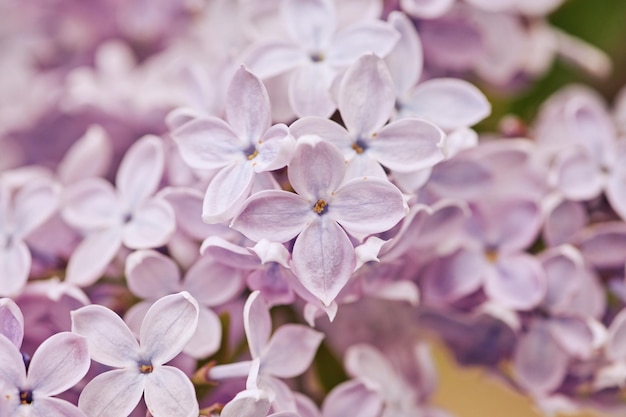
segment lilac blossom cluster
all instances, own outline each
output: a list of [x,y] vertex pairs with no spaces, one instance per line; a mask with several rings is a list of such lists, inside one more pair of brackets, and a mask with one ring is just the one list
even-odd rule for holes
[[529,128],[480,136],[471,128],[491,114],[490,102],[478,88],[461,77],[472,73],[501,88],[541,74],[557,54],[579,63],[594,73],[604,74],[610,66],[604,54],[547,24],[544,17],[563,1],[475,0],[334,0],[95,1],[58,0],[63,13],[28,1],[0,0],[0,48],[6,61],[0,93],[0,416],[103,417],[331,417],[450,416],[429,402],[438,380],[427,340],[433,334],[442,339],[462,364],[481,365],[550,414],[589,406],[621,411],[626,367],[626,89],[611,107],[597,94],[584,86],[569,86],[548,99]]

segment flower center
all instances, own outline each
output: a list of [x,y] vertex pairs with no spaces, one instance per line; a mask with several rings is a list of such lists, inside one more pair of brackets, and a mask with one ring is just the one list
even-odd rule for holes
[[250,145],[244,152],[244,153],[249,161],[255,158],[259,153],[257,149],[254,145]]
[[314,62],[320,62],[324,60],[324,55],[320,52],[314,52],[316,53],[312,53],[309,55],[311,60]]
[[32,404],[33,400],[32,390],[20,390],[19,395],[20,399],[20,403],[25,405]]
[[139,365],[139,369],[140,373],[147,374],[152,373],[154,369],[153,365],[151,363],[145,362],[147,363],[140,363]]
[[352,149],[358,154],[362,154],[367,148],[367,146],[362,140],[358,139],[352,144]]
[[327,204],[323,199],[319,199],[315,204],[313,207],[313,211],[319,215],[320,215],[324,214],[327,209]]
[[486,259],[491,263],[495,263],[496,262],[498,258],[498,254],[496,250],[492,249],[490,249],[485,252]]

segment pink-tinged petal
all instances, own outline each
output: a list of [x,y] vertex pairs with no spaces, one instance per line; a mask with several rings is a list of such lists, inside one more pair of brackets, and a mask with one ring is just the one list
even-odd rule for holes
[[272,325],[268,307],[261,296],[259,290],[251,293],[246,302],[244,308],[244,326],[250,352],[253,358],[257,358],[261,356],[266,345],[270,337],[271,329]]
[[527,310],[536,306],[544,297],[546,290],[546,281],[545,274],[538,260],[531,255],[521,253],[500,258],[494,267],[486,269],[484,289],[488,296],[493,300],[505,306],[518,310]]
[[218,381],[225,379],[238,378],[245,378],[251,374],[258,374],[258,370],[259,360],[257,359],[253,361],[242,361],[229,364],[213,366],[207,372],[208,379]]
[[550,312],[555,313],[566,312],[571,308],[572,301],[578,292],[582,289],[584,277],[584,263],[581,254],[573,247],[569,245],[562,245],[562,246],[543,252],[540,256],[540,260],[546,273],[547,285],[547,290],[542,305]]
[[90,305],[71,312],[72,332],[84,337],[87,339],[90,357],[95,361],[111,367],[135,367],[138,360],[139,345],[129,328],[117,314],[105,307],[98,305]]
[[197,417],[199,412],[198,404],[194,387],[189,378],[180,369],[170,366],[163,366],[156,369],[145,378],[145,401],[149,412],[154,416],[181,417]]
[[63,219],[72,226],[84,230],[91,230],[111,227],[121,222],[121,204],[113,186],[108,182],[99,178],[90,178],[75,184],[65,189],[63,199],[64,199],[62,211]]
[[254,194],[247,200],[239,215],[233,219],[231,227],[240,232],[253,241],[259,241],[269,237],[276,242],[286,242],[299,234],[309,221],[317,217],[312,208],[316,201],[309,201],[295,194],[283,191],[268,190]]
[[0,298],[0,334],[8,338],[14,345],[18,349],[20,349],[24,334],[24,317],[20,309],[12,299],[8,298]]
[[608,177],[606,188],[606,196],[611,206],[618,214],[622,219],[626,219],[626,149],[621,149],[619,154],[616,159],[616,162],[612,169],[612,171]]
[[200,249],[201,253],[209,256],[228,266],[243,269],[254,269],[258,267],[260,263],[258,258],[246,248],[228,241],[218,236],[211,236],[204,240]]
[[248,145],[241,142],[228,124],[219,118],[201,118],[184,124],[173,132],[172,136],[176,143],[183,159],[190,167],[197,169],[217,169],[243,158],[242,150]]
[[262,264],[273,262],[277,263],[288,269],[289,267],[290,253],[284,245],[264,239],[260,241],[252,248],[249,250],[257,255]]
[[314,135],[318,136],[324,140],[332,143],[345,152],[349,149],[351,150],[352,141],[349,137],[348,133],[343,126],[331,120],[317,117],[304,117],[299,119],[290,125],[290,133],[297,139],[303,136],[310,135]]
[[269,97],[266,89],[262,82],[254,75],[241,66],[235,73],[229,86],[225,105],[226,119],[243,144],[250,145],[255,144],[263,135],[266,130],[270,127],[271,119]]
[[299,195],[308,200],[313,204],[320,198],[329,198],[332,192],[336,190],[343,181],[345,173],[345,159],[337,147],[327,142],[321,141],[317,136],[306,136],[299,139],[297,148],[289,165],[288,175],[290,184]]
[[425,299],[430,301],[448,303],[453,302],[478,290],[483,283],[486,265],[483,257],[472,251],[461,249],[447,256],[436,260],[427,267],[424,272],[424,286],[423,291]]
[[169,240],[175,230],[176,226],[175,214],[172,208],[166,200],[159,198],[153,198],[140,206],[133,212],[130,220],[123,228],[122,240],[125,246],[132,249],[144,249],[157,247],[165,245]]
[[22,356],[19,350],[12,343],[9,339],[2,335],[0,335],[0,386],[1,388],[3,381],[13,387],[20,387],[26,384],[26,372]]
[[85,376],[91,364],[88,349],[88,343],[85,338],[69,332],[62,332],[54,335],[44,341],[34,354],[29,366],[27,378],[27,382],[36,395],[47,396],[53,396],[65,391],[79,382]]
[[544,224],[544,230],[543,235],[549,246],[555,246],[567,243],[572,241],[576,233],[583,229],[589,220],[583,203],[567,200],[563,200],[548,212]]
[[454,0],[401,0],[401,6],[402,10],[411,15],[418,18],[433,19],[443,16],[452,6],[454,4]]
[[462,127],[472,126],[487,117],[491,112],[491,106],[482,92],[473,85],[463,80],[450,78],[444,78],[425,81],[416,87],[410,100],[405,103],[407,108],[405,113],[410,115],[428,120],[447,131]]
[[[485,226],[489,229],[486,238],[489,244],[496,244],[501,252],[515,252],[523,249],[531,245],[538,235],[542,222],[542,214],[539,205],[533,201],[529,200],[517,200],[512,199],[497,203],[493,203],[485,215],[489,217],[484,219],[489,225]],[[490,241],[491,235],[495,238],[494,242]]]
[[140,328],[144,318],[147,312],[154,302],[150,301],[142,301],[135,304],[127,310],[123,317],[124,321],[136,337],[138,337]]
[[362,382],[366,386],[380,394],[384,398],[388,399],[394,397],[401,388],[402,383],[388,359],[379,351],[370,345],[364,344],[357,344],[351,346],[346,352],[344,359],[346,371],[352,376]]
[[237,394],[230,402],[225,405],[220,414],[221,417],[266,417],[270,407],[270,401],[265,392],[257,389],[248,389]]
[[597,164],[585,150],[580,148],[576,148],[561,153],[557,155],[554,167],[555,184],[565,197],[572,200],[588,200],[598,196],[601,192],[605,182]]
[[335,67],[348,67],[363,55],[369,53],[377,54],[377,56],[384,57],[392,50],[400,37],[399,33],[390,25],[383,21],[374,20],[351,26],[337,33],[328,51],[327,59],[330,64]]
[[59,203],[59,191],[57,187],[50,183],[44,182],[37,182],[35,183],[26,185],[17,192],[13,200],[13,209],[15,233],[17,236],[24,237],[48,220],[57,210]]
[[67,401],[55,398],[42,397],[37,399],[28,407],[32,407],[30,411],[32,416],[61,417],[87,417],[85,413],[74,405]]
[[606,344],[605,351],[607,358],[613,361],[624,361],[626,358],[626,309],[622,309],[615,317],[608,328],[608,339]]
[[392,78],[383,60],[374,54],[368,54],[359,58],[345,73],[341,82],[338,100],[338,106],[343,120],[348,131],[358,139],[368,137],[379,130],[389,118],[394,107],[396,97]]
[[251,72],[260,78],[264,79],[282,74],[295,68],[308,63],[309,59],[304,50],[291,42],[275,41],[268,41],[253,46],[248,50],[243,53],[242,61],[247,65]]
[[173,208],[176,216],[177,226],[189,236],[199,241],[203,240],[208,236],[219,234],[221,229],[227,227],[222,225],[209,225],[203,222],[201,216],[204,193],[196,189],[176,187],[177,188],[166,188],[163,192],[159,193]]
[[30,251],[25,243],[21,240],[15,240],[0,250],[0,296],[16,296],[22,290],[28,279],[30,272],[32,260]]
[[548,325],[554,339],[561,348],[571,356],[583,359],[589,359],[593,351],[593,334],[591,328],[584,319],[576,317],[556,317],[549,320]]
[[391,52],[384,58],[392,78],[396,87],[396,93],[399,97],[416,85],[421,76],[423,65],[423,54],[422,45],[420,39],[413,23],[406,15],[400,12],[394,11],[389,14],[388,21],[400,34],[400,38]]
[[177,266],[171,258],[167,257],[160,253],[152,250],[140,250],[130,254],[126,259],[125,272],[128,288],[135,296],[146,299],[156,299],[179,291],[181,286],[180,283],[180,274]]
[[619,222],[606,222],[597,224],[586,229],[581,232],[576,240],[577,245],[586,261],[598,268],[623,268],[624,262],[626,258],[626,224]]
[[337,221],[348,233],[365,234],[379,233],[390,229],[398,223],[408,212],[408,208],[400,191],[393,185],[389,181],[377,178],[369,178],[365,177],[351,180],[340,187],[329,203],[327,215]]
[[163,172],[165,161],[165,157],[162,140],[158,137],[149,135],[143,137],[136,142],[129,148],[124,157],[117,172],[116,179],[116,185],[125,204],[127,209],[132,210],[143,201],[155,193],[160,183]]
[[57,168],[58,176],[62,183],[67,184],[74,183],[86,178],[104,176],[109,168],[113,157],[113,147],[110,139],[105,130],[100,125],[91,125],[82,137],[75,142],[67,152]]
[[282,18],[291,37],[306,50],[310,53],[318,53],[329,44],[335,31],[336,25],[334,5],[332,1],[326,0],[287,0],[281,3]]
[[527,390],[534,394],[546,394],[556,389],[562,382],[567,372],[568,358],[564,351],[557,344],[546,327],[540,324],[534,324],[528,333],[522,335],[518,341],[513,357],[513,365],[517,381]]
[[445,134],[436,126],[423,120],[413,119],[402,119],[394,122],[382,128],[376,137],[367,141],[367,153],[383,165],[394,171],[401,172],[412,172],[432,167],[445,158],[441,148]]
[[243,161],[238,163],[227,166],[220,170],[217,174],[211,181],[208,187],[204,198],[202,214],[202,219],[207,223],[217,223],[224,222],[236,215],[249,195],[253,184],[254,172],[252,164]]
[[207,306],[219,306],[229,301],[234,298],[243,290],[244,284],[242,277],[241,269],[234,266],[230,266],[222,263],[220,258],[208,256],[203,256],[188,271],[183,280],[183,288],[193,295],[200,304]]
[[246,283],[250,290],[257,290],[261,291],[263,297],[269,306],[292,304],[295,300],[295,294],[292,288],[292,283],[297,280],[291,271],[277,264],[272,264],[267,268],[254,271],[247,276]]
[[308,369],[323,338],[324,334],[302,325],[286,324],[277,329],[272,336],[268,344],[261,355],[261,371],[263,374],[270,375],[280,378],[291,378],[302,374]]
[[143,359],[149,359],[153,365],[159,365],[168,362],[180,353],[195,332],[198,324],[199,307],[196,300],[185,291],[163,297],[153,304],[147,313],[142,324],[139,337]]
[[324,62],[313,62],[302,66],[293,72],[289,81],[288,94],[289,102],[294,113],[299,117],[310,116],[314,116],[326,118],[332,115],[336,107],[331,95],[330,89],[335,76],[335,71],[330,68]]
[[197,359],[201,359],[206,358],[218,351],[220,347],[222,338],[222,326],[219,318],[215,312],[208,308],[204,307],[199,307],[198,325],[196,331],[191,338],[183,350],[183,352]]
[[105,372],[97,376],[88,383],[83,389],[79,397],[78,406],[88,417],[120,417],[129,415],[139,402],[144,391],[145,381],[145,375],[140,373],[135,369],[118,369]]
[[327,396],[322,406],[322,413],[324,417],[343,417],[352,415],[362,417],[376,417],[380,415],[383,405],[383,401],[379,395],[366,387],[363,383],[357,380],[352,380],[343,383],[334,388]]
[[287,126],[283,124],[278,124],[271,127],[257,143],[258,155],[252,161],[255,172],[273,171],[285,167],[291,159],[296,147],[296,143]]
[[344,231],[330,216],[322,215],[303,230],[297,238],[292,252],[294,273],[307,290],[317,297],[328,307],[348,281],[356,265],[356,257],[353,245]]
[[121,247],[121,231],[115,229],[94,233],[86,237],[76,248],[72,254],[68,262],[66,277],[67,281],[79,286],[87,286],[92,284],[98,280]]
[[370,156],[369,152],[360,154],[356,154],[352,151],[354,155],[349,161],[346,167],[346,172],[344,180],[346,182],[353,179],[362,179],[365,177],[372,178],[376,178],[384,180],[389,180],[384,169],[378,161]]

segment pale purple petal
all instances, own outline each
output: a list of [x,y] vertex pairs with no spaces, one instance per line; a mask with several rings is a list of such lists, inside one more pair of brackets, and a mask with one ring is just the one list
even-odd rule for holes
[[550,247],[570,242],[573,240],[574,235],[588,223],[588,217],[583,203],[564,200],[557,204],[556,207],[552,208],[547,215],[544,224],[544,237]]
[[540,207],[534,201],[509,199],[501,202],[493,202],[485,215],[489,217],[484,219],[487,223],[488,232],[484,232],[486,240],[495,235],[495,241],[488,241],[488,244],[493,244],[497,245],[499,250],[506,253],[515,252],[530,246],[537,236],[542,223],[542,215]]
[[583,359],[589,359],[593,351],[593,334],[591,329],[584,319],[576,317],[555,317],[549,320],[548,325],[554,339],[561,348],[571,356]]
[[255,172],[273,171],[282,168],[288,164],[295,150],[296,146],[295,139],[291,135],[287,126],[283,124],[277,124],[268,129],[262,138],[258,140],[257,148],[258,154],[252,161]]
[[152,250],[142,250],[131,253],[126,259],[125,273],[129,290],[136,296],[141,298],[154,299],[180,291],[180,274],[177,266],[172,259]]
[[259,290],[251,293],[246,302],[244,308],[244,326],[249,348],[253,358],[260,357],[269,340],[272,326],[271,320],[268,307],[261,296]]
[[598,196],[601,192],[604,184],[604,180],[597,164],[585,150],[577,148],[558,155],[555,164],[556,185],[566,198],[574,200],[588,200]]
[[398,223],[406,214],[408,210],[401,192],[387,180],[376,178],[358,178],[349,181],[340,187],[329,204],[327,215],[336,220],[348,233],[365,234],[379,233],[390,229]]
[[367,387],[376,391],[384,398],[389,398],[394,396],[394,391],[399,391],[401,387],[399,376],[397,375],[388,359],[379,351],[370,345],[364,344],[357,344],[351,346],[346,352],[344,359],[346,370],[348,374],[364,383]]
[[134,335],[119,316],[108,308],[98,305],[90,305],[71,312],[72,326],[72,332],[84,337],[87,339],[90,357],[95,361],[111,367],[135,367],[139,359],[138,355],[139,347]]
[[32,407],[30,411],[32,416],[61,417],[87,417],[84,412],[69,402],[55,398],[42,397],[37,399],[28,407]]
[[90,285],[99,279],[120,248],[121,246],[121,230],[113,229],[94,233],[86,237],[78,246],[74,251],[68,262],[66,277],[67,281],[79,286],[85,286]]
[[144,318],[147,312],[154,302],[151,301],[142,301],[135,304],[127,310],[123,317],[124,321],[127,325],[134,335],[138,337],[140,328]]
[[535,394],[546,394],[557,388],[563,380],[567,372],[568,358],[564,351],[558,346],[552,337],[550,331],[543,325],[533,325],[529,332],[521,336],[517,343],[513,358],[513,365],[517,381],[527,390]]
[[121,197],[124,201],[126,208],[132,210],[154,193],[157,189],[160,183],[164,168],[165,161],[165,157],[162,140],[158,137],[149,135],[143,137],[136,142],[129,148],[124,157],[117,172],[116,179],[116,185]]
[[322,408],[322,413],[324,417],[344,417],[352,415],[362,417],[379,417],[383,406],[383,402],[379,395],[366,387],[363,383],[357,380],[352,380],[343,383],[334,388],[327,396],[324,401]]
[[53,184],[45,182],[36,182],[33,184],[29,184],[20,189],[13,198],[13,208],[15,235],[22,237],[26,236],[49,219],[56,211],[59,203],[59,191]]
[[26,372],[22,356],[19,350],[12,343],[9,339],[2,335],[0,335],[0,388],[3,381],[14,387],[19,387],[24,385],[26,381]]
[[149,412],[154,416],[181,417],[197,417],[199,412],[198,404],[194,387],[188,377],[180,369],[170,366],[163,366],[157,368],[145,378],[145,401]]
[[163,297],[153,304],[147,313],[141,326],[139,339],[141,347],[142,359],[149,359],[153,365],[159,365],[168,362],[181,352],[196,330],[198,321],[199,308],[196,300],[185,291]]
[[172,207],[176,215],[177,227],[193,238],[200,241],[204,239],[208,236],[218,234],[219,229],[226,226],[218,225],[209,225],[203,222],[201,216],[204,193],[196,189],[176,187],[177,188],[168,188],[158,194],[165,198]]
[[211,236],[204,240],[200,249],[201,253],[209,256],[223,264],[242,269],[255,269],[260,265],[259,258],[252,253],[249,249],[226,240],[218,236]]
[[429,80],[419,84],[415,89],[412,98],[405,103],[405,114],[429,120],[444,130],[449,131],[461,127],[472,126],[487,117],[491,112],[491,106],[484,94],[473,85],[463,80],[451,78]]
[[254,75],[241,66],[235,73],[229,86],[225,105],[226,119],[232,128],[244,145],[250,145],[254,144],[261,139],[265,131],[270,127],[271,119],[269,97],[266,89],[262,82]]
[[412,119],[402,119],[394,122],[382,128],[376,137],[367,141],[367,153],[383,165],[394,171],[401,172],[411,172],[431,167],[445,158],[441,148],[442,142],[445,135],[438,127],[424,120]]
[[120,369],[105,372],[97,376],[88,383],[83,389],[79,398],[78,407],[90,417],[128,416],[139,402],[144,391],[145,381],[145,375],[140,373],[135,369]]
[[336,107],[331,95],[330,89],[336,73],[323,62],[313,62],[300,67],[293,72],[289,81],[288,94],[290,104],[294,113],[299,117],[308,116],[315,116],[325,118],[331,116]]
[[368,137],[379,130],[389,118],[393,110],[396,98],[392,78],[383,60],[374,54],[367,54],[358,59],[345,73],[341,82],[338,100],[338,107],[347,130],[358,139],[362,137]]
[[[626,149],[620,149],[618,156],[616,158],[616,162],[608,178],[606,189],[606,196],[611,206],[618,214],[622,219],[626,219]],[[621,148],[626,148],[623,144]]]
[[614,221],[596,224],[584,230],[576,240],[578,247],[586,261],[598,268],[623,268],[624,262],[626,258],[626,223]]
[[30,251],[25,243],[21,240],[16,240],[0,249],[0,296],[16,296],[22,289],[27,282],[31,267],[32,260]]
[[98,178],[92,178],[77,183],[65,189],[63,200],[64,200],[62,212],[63,219],[72,226],[84,230],[90,230],[111,227],[117,224],[121,221],[121,204],[113,186],[105,180]]
[[394,11],[389,14],[388,21],[400,34],[400,38],[391,52],[384,58],[392,78],[396,87],[396,93],[399,97],[404,94],[416,84],[421,76],[423,64],[423,55],[422,44],[412,21],[404,14],[400,12]]
[[196,331],[191,338],[183,350],[183,352],[195,358],[199,359],[206,358],[218,351],[220,347],[222,338],[222,326],[219,318],[215,312],[208,308],[201,306],[199,309],[198,324]]
[[263,79],[276,76],[308,63],[309,59],[304,50],[291,42],[275,41],[268,41],[253,46],[248,50],[243,53],[242,61],[247,65],[252,73]]
[[259,241],[269,237],[276,242],[286,242],[300,233],[307,223],[317,216],[312,208],[316,201],[308,201],[296,194],[283,191],[268,190],[256,193],[247,200],[239,215],[233,220],[231,227],[239,231],[253,241]]
[[65,184],[75,183],[82,179],[93,177],[104,176],[109,168],[113,155],[113,148],[112,143],[105,130],[100,125],[92,125],[87,130],[85,134],[74,143],[64,156],[57,169],[59,179]]
[[270,409],[270,402],[267,396],[263,391],[256,389],[248,389],[237,394],[230,402],[226,404],[220,414],[221,417],[265,417]]
[[346,234],[337,223],[328,216],[322,215],[303,230],[296,240],[293,250],[293,269],[294,273],[307,290],[317,297],[327,306],[334,300],[349,279],[356,265],[356,257],[353,245]]
[[624,361],[626,358],[626,309],[622,309],[615,317],[608,328],[608,338],[605,350],[607,356],[610,360],[617,361]]
[[325,335],[306,326],[291,324],[286,324],[281,326],[275,331],[261,356],[261,373],[270,375],[281,378],[291,378],[300,375],[308,369],[312,362],[318,348]]
[[337,147],[314,136],[307,136],[299,139],[298,145],[289,166],[288,175],[290,184],[299,195],[308,200],[313,204],[320,198],[329,198],[332,192],[336,190],[344,179],[345,171],[345,160]]
[[91,364],[88,349],[88,343],[85,338],[69,332],[62,332],[54,335],[44,341],[39,347],[33,356],[28,369],[27,382],[35,394],[43,396],[53,396],[67,390],[79,382],[85,376]]
[[400,2],[402,10],[409,14],[418,18],[433,19],[440,17],[446,13],[451,8],[454,3],[454,0],[402,0]]
[[20,309],[12,299],[8,298],[0,298],[0,334],[8,338],[18,350],[21,346],[24,334],[24,317]]
[[223,264],[219,257],[204,256],[199,259],[187,272],[183,280],[183,289],[187,290],[201,304],[207,306],[218,306],[227,302],[232,299],[241,292],[244,286],[241,269],[231,265]]
[[290,131],[296,139],[306,135],[316,135],[320,137],[325,141],[331,142],[344,152],[351,150],[352,141],[349,137],[348,133],[343,126],[331,120],[317,117],[303,117],[295,121],[290,127]]
[[174,232],[176,227],[176,223],[175,214],[172,208],[166,200],[161,198],[153,198],[141,205],[133,212],[130,220],[123,228],[122,240],[125,246],[132,249],[144,249],[162,246],[167,243]]
[[526,310],[536,306],[544,296],[546,291],[546,281],[545,274],[538,260],[531,255],[521,253],[500,258],[493,268],[486,269],[485,291],[491,299],[513,309],[522,310]]
[[254,247],[250,248],[250,251],[256,254],[263,265],[264,264],[274,262],[279,264],[286,268],[289,268],[290,253],[284,245],[264,239],[257,243]]
[[351,26],[337,33],[328,51],[327,59],[330,64],[336,67],[346,67],[350,65],[363,55],[368,53],[372,53],[382,57],[386,56],[393,48],[400,37],[399,33],[390,25],[383,21],[377,20],[373,20]]
[[306,50],[311,54],[318,53],[329,44],[334,33],[336,25],[334,5],[332,1],[326,0],[287,0],[282,2],[281,7],[282,17],[290,36]]
[[445,257],[437,259],[426,268],[424,272],[424,286],[423,290],[425,298],[436,302],[442,302],[447,303],[455,301],[478,290],[483,283],[486,266],[484,257],[472,251],[460,249]]
[[227,123],[217,118],[205,118],[194,120],[184,124],[171,134],[176,143],[183,159],[190,167],[197,169],[216,169],[242,159],[242,151],[247,145],[242,143]]
[[252,164],[247,162],[241,161],[241,162],[227,166],[220,170],[211,181],[206,191],[203,203],[202,218],[206,223],[217,223],[224,222],[236,215],[249,195],[253,184],[254,172]]

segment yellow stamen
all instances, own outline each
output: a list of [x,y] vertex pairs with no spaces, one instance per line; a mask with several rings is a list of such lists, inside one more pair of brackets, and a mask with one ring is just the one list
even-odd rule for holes
[[153,372],[153,366],[151,365],[147,365],[144,364],[140,365],[140,372],[145,374]]
[[324,210],[326,208],[327,204],[324,200],[320,199],[314,204],[313,211],[317,213],[317,214],[321,214]]
[[364,151],[364,149],[355,142],[355,143],[352,144],[352,149],[358,154],[362,154]]
[[250,160],[254,159],[258,154],[258,150],[256,148],[253,153],[247,156],[247,159]]
[[490,263],[494,263],[497,261],[498,255],[497,251],[492,249],[485,251],[485,255],[487,259]]

